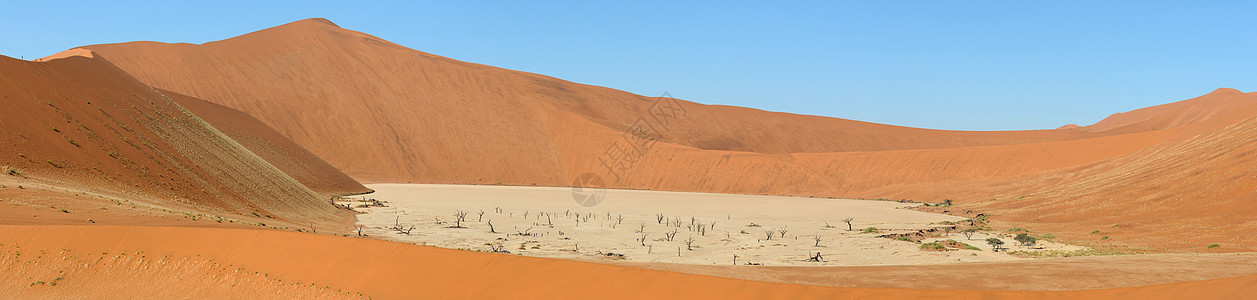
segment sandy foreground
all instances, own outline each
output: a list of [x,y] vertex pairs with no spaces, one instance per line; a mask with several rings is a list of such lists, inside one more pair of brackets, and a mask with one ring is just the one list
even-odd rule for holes
[[[980,233],[968,238],[957,232],[937,240],[952,239],[970,244],[979,250],[923,251],[917,243],[877,237],[889,233],[905,233],[945,226],[937,223],[959,221],[964,218],[902,209],[916,204],[885,201],[623,190],[608,190],[598,205],[590,207],[577,205],[571,188],[411,184],[370,184],[376,192],[364,198],[380,200],[385,207],[362,207],[358,220],[365,234],[401,242],[480,251],[505,251],[518,255],[590,260],[622,260],[640,262],[709,265],[735,265],[752,264],[770,266],[847,266],[918,265],[1022,260],[1011,255],[993,252],[983,240],[994,235],[1004,239],[1013,250],[1030,250],[1026,247],[1015,246],[1010,234]],[[1043,242],[1035,246],[1046,250],[1076,250],[1084,247]],[[458,211],[467,212],[463,221],[456,222]],[[809,260],[817,253],[822,254],[819,261]],[[846,218],[853,218],[851,226],[842,221]]]

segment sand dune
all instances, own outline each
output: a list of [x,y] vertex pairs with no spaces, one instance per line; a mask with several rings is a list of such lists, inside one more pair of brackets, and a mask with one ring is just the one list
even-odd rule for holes
[[[226,40],[197,45],[144,42],[86,46],[148,84],[231,107],[253,115],[358,179],[381,182],[491,183],[565,185],[577,174],[565,174],[571,165],[594,158],[581,152],[602,151],[608,143],[596,139],[572,141],[593,149],[556,149],[577,132],[596,131],[619,134],[642,116],[656,99],[605,88],[578,84],[544,76],[457,61],[401,47],[375,37],[312,18]],[[687,148],[771,154],[928,149],[1017,144],[1070,140],[1110,135],[1073,130],[1049,130],[1006,132],[971,132],[918,129],[823,117],[767,112],[754,109],[683,102],[687,111],[660,136],[661,141]]]
[[[1238,298],[1257,292],[1257,276],[1103,290],[1040,292],[820,287],[751,281],[579,262],[462,251],[370,240],[262,230],[194,228],[103,226],[24,226],[0,225],[0,242],[4,243],[0,268],[6,269],[0,291],[25,297],[50,297],[78,295],[74,290],[93,291],[100,296],[125,290],[128,297],[157,297],[174,295],[200,297],[302,297],[403,299],[418,296],[437,298],[514,298],[537,299],[568,298],[636,299],[647,298],[696,299],[822,299],[845,298],[878,299],[928,298],[935,299],[1039,299],[1067,297],[1081,299]],[[35,257],[41,252],[65,256],[74,265]],[[135,281],[98,275],[105,273],[144,276]],[[230,283],[238,286],[228,291],[219,287]],[[164,282],[168,285],[130,284]]]
[[326,200],[181,107],[165,95],[135,80],[104,60],[79,55],[37,63],[0,56],[0,87],[6,107],[0,113],[5,128],[0,133],[0,163],[5,169],[5,176],[35,180],[50,185],[99,190],[169,206],[210,210],[219,213],[302,220],[308,219],[329,220],[346,218],[346,213],[336,209]]
[[240,144],[310,189],[324,195],[335,195],[339,196],[366,193],[372,191],[276,131],[247,114],[225,107],[198,99],[167,91],[161,92]]

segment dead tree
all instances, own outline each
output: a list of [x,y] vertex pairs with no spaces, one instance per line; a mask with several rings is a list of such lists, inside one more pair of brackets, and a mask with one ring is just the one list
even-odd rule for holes
[[616,219],[617,223],[615,224],[621,224],[624,218],[622,215],[618,215]]
[[483,216],[485,213],[485,211],[481,210],[478,213],[478,221],[476,222],[482,222],[483,220]]
[[700,223],[698,224],[697,225],[697,230],[700,234],[701,235],[705,236],[705,234],[707,226],[708,225]]
[[316,229],[314,225],[314,223],[310,223],[311,232],[313,233],[317,233]]
[[814,246],[816,247],[820,247],[819,245],[819,241],[820,243],[822,239],[819,235],[815,235],[813,239],[814,239],[815,243]]
[[638,231],[635,232],[639,233],[644,233],[644,227],[646,226],[643,222],[641,225],[640,223],[640,227]]
[[677,228],[670,232],[665,232],[665,239],[668,241],[673,241],[673,240],[678,232]]
[[822,256],[820,252],[817,252],[816,255],[810,257],[807,261],[812,262],[822,262],[824,261]]
[[662,224],[665,219],[665,217],[664,215],[660,213],[661,214],[656,214],[657,223]]
[[547,219],[547,225],[552,226],[553,226],[552,219],[551,221],[551,216],[548,212],[546,215]]
[[849,228],[848,231],[852,231],[853,229],[852,224],[853,218],[848,217],[841,220],[846,223],[847,223]]
[[642,246],[646,246],[645,243],[647,237],[649,233],[645,233],[643,232],[640,237],[640,241]]
[[461,210],[457,210],[455,214],[454,213],[456,224],[453,228],[465,228],[461,226],[461,222],[466,220],[465,219],[465,218],[468,213],[468,212]]
[[714,220],[709,226],[709,230],[710,229],[714,230],[714,227],[716,223]]
[[360,225],[356,225],[357,232],[358,236],[365,236],[362,232],[364,227]]
[[686,250],[688,251],[692,251],[692,245],[695,240],[695,239],[692,235],[682,242],[686,245]]
[[780,228],[776,231],[779,233],[779,237],[783,238],[787,235],[785,234],[789,231],[784,227]]
[[766,240],[771,240],[771,239],[773,236],[774,231],[770,229],[769,230],[765,230],[766,238]]
[[496,233],[496,232],[492,223],[490,219],[488,222],[488,224],[491,233]]

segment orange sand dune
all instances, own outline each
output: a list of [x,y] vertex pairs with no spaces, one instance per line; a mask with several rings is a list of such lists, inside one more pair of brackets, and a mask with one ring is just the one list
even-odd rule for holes
[[1086,131],[1103,131],[1118,130],[1128,132],[1154,130],[1186,125],[1211,119],[1216,116],[1226,114],[1234,110],[1243,108],[1254,104],[1254,100],[1251,95],[1246,95],[1238,90],[1226,88],[1220,88],[1207,95],[1182,101],[1144,108],[1128,112],[1114,114],[1097,123],[1079,129]]
[[349,217],[323,198],[190,113],[161,93],[135,80],[104,60],[79,55],[36,63],[0,56],[0,94],[6,109],[0,110],[0,165],[4,166],[4,176],[36,178],[49,184],[111,192],[168,205],[210,210],[221,213],[302,219],[332,220]]
[[304,185],[321,194],[328,195],[342,195],[366,193],[372,191],[351,178],[281,134],[252,117],[236,110],[172,92],[162,91],[167,96],[240,144]]
[[[591,156],[568,154],[555,140],[569,138],[576,132],[602,128],[618,134],[644,115],[655,99],[610,89],[567,82],[550,77],[462,62],[401,47],[369,35],[340,28],[324,20],[310,19],[202,45],[143,42],[86,46],[148,84],[238,109],[260,119],[355,178],[371,181],[566,185],[579,173],[566,174],[572,165],[595,159]],[[685,101],[686,115],[670,125],[661,140],[684,147],[770,154],[950,148],[1060,141],[1111,135],[1073,130],[1048,130],[1005,132],[971,132],[918,129],[831,118],[770,112],[738,107],[702,105]],[[597,152],[607,147],[602,141],[577,141]]]
[[[193,297],[368,297],[381,299],[438,298],[496,298],[550,299],[554,298],[611,299],[831,299],[838,298],[887,299],[921,298],[940,299],[1045,299],[1049,298],[1106,299],[1196,298],[1213,299],[1240,298],[1257,293],[1257,276],[1102,290],[1047,292],[849,288],[821,287],[750,281],[589,263],[454,250],[361,239],[261,230],[192,228],[103,226],[0,226],[0,269],[4,269],[0,292],[21,297],[57,297],[90,295],[115,298],[124,289],[128,298],[182,295]],[[41,258],[53,254],[66,259],[52,260]],[[233,289],[223,289],[226,284],[239,285]],[[137,280],[125,275],[143,276]],[[155,286],[149,282],[169,283]]]

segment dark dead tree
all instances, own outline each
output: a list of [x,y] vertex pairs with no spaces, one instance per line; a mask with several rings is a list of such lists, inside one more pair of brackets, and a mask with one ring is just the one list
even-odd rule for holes
[[817,252],[815,255],[810,257],[807,261],[812,262],[822,262],[824,261],[822,256],[820,252]]
[[820,243],[822,239],[819,235],[815,235],[813,239],[814,239],[815,242],[814,247],[820,247],[819,244]]
[[622,215],[618,215],[616,219],[617,225],[622,223],[622,222],[624,218]]
[[482,222],[483,220],[483,216],[485,213],[485,211],[481,210],[478,213],[478,221],[476,222]]
[[640,226],[638,231],[635,232],[639,233],[644,233],[644,227],[646,226],[643,222]]
[[783,225],[783,227],[778,229],[777,232],[779,233],[779,237],[784,238],[785,236],[788,231]]
[[773,236],[774,231],[770,229],[769,230],[765,230],[766,238],[766,240],[771,240]]
[[466,216],[468,212],[461,210],[457,210],[455,214],[454,213],[456,224],[453,228],[465,228],[461,226],[461,222],[465,221]]
[[365,236],[362,232],[364,227],[360,225],[356,225],[357,232],[358,236]]
[[665,239],[668,241],[673,241],[673,240],[678,232],[677,228],[670,232],[665,232]]
[[642,246],[646,246],[645,243],[646,240],[649,233],[642,233],[640,236],[640,241]]
[[695,239],[692,235],[682,242],[686,245],[686,250],[691,251],[692,251],[692,244],[694,243]]
[[847,223],[849,228],[848,231],[852,231],[853,230],[852,223],[854,219],[849,217],[847,218],[842,219],[843,222]]
[[657,223],[662,224],[665,219],[665,216],[661,213],[657,214],[656,215]]
[[496,232],[493,225],[491,220],[489,220],[488,223],[489,228],[491,233],[496,233]]

